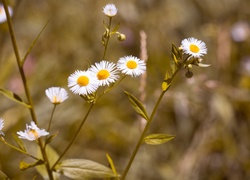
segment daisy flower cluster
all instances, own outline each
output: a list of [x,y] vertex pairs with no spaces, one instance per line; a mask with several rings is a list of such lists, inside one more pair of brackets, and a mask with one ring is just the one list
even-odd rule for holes
[[47,96],[48,97],[52,104],[59,104],[66,100],[68,98],[68,94],[66,90],[64,88],[56,87],[52,87],[45,90],[46,97]]
[[110,85],[119,79],[120,75],[121,74],[128,75],[134,77],[138,76],[142,74],[146,71],[146,65],[145,61],[133,56],[123,56],[125,57],[121,57],[118,61],[117,64],[104,60],[98,63],[96,63],[89,68],[89,69],[85,71],[77,70],[68,77],[68,87],[70,87],[70,89],[74,94],[83,95],[88,95],[93,93],[101,86],[108,86]]
[[116,15],[118,11],[118,10],[114,4],[107,4],[107,5],[103,7],[103,13],[109,17],[112,17]]
[[203,41],[195,39],[196,38],[191,37],[183,40],[182,39],[181,45],[181,49],[183,49],[184,53],[193,56],[191,57],[199,58],[204,55],[207,54],[207,49],[206,45]]

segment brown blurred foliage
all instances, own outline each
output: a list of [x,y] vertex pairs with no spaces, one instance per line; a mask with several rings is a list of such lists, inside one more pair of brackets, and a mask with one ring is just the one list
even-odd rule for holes
[[[147,35],[147,48],[148,52],[146,93],[145,104],[150,113],[161,90],[161,86],[170,56],[172,42],[178,47],[182,39],[189,37],[194,37],[205,42],[208,48],[208,53],[204,58],[204,62],[212,65],[208,68],[193,67],[194,78],[190,79],[185,78],[185,71],[180,72],[166,95],[148,133],[165,133],[177,135],[175,139],[165,144],[158,146],[143,145],[140,150],[129,172],[127,179],[136,180],[240,180],[250,179],[250,75],[250,0],[244,0],[128,0],[100,1],[88,0],[75,0],[67,1],[45,0],[34,1],[24,0],[9,0],[10,5],[14,8],[13,24],[21,57],[23,57],[28,48],[45,24],[49,21],[48,25],[32,51],[26,63],[26,72],[40,126],[45,128],[48,121],[53,107],[45,96],[44,89],[53,86],[61,86],[67,88],[67,78],[75,69],[83,70],[88,68],[89,62],[93,63],[102,60],[103,47],[101,43],[101,36],[104,31],[103,20],[107,21],[107,17],[102,12],[102,7],[107,3],[114,3],[118,8],[118,14],[114,19],[114,24],[121,23],[119,31],[125,34],[127,38],[123,43],[112,37],[108,48],[107,59],[114,62],[124,55],[140,56],[140,30],[144,30]],[[77,140],[65,158],[81,158],[90,159],[107,165],[106,152],[112,157],[119,173],[122,173],[140,134],[137,117],[123,91],[126,90],[139,97],[140,78],[126,78],[122,84],[104,97],[99,101],[88,119]],[[58,136],[52,141],[51,146],[60,154],[72,137],[84,114],[87,106],[79,97],[69,92],[69,99],[57,108],[54,119],[51,133],[59,132]],[[11,90],[25,98],[16,64],[6,22],[0,25],[0,87]],[[13,143],[12,134],[25,128],[25,124],[31,121],[28,110],[0,95],[0,117],[5,118],[5,139]],[[0,169],[13,180],[30,179],[38,173],[33,169],[20,172],[18,163],[22,160],[30,161],[27,157],[14,151],[0,142]],[[32,150],[34,143],[25,141],[26,146]],[[38,175],[37,180],[42,178]]]

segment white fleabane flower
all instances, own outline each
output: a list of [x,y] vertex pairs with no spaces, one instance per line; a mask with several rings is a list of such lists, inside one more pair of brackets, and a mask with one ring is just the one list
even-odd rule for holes
[[68,94],[66,90],[64,88],[58,87],[53,87],[46,89],[45,92],[47,96],[51,102],[51,103],[55,104],[59,104],[66,100],[68,98]]
[[108,87],[110,83],[113,83],[119,78],[118,71],[116,68],[116,64],[103,60],[101,62],[97,63],[94,64],[96,65],[92,65],[89,70],[95,74],[99,82],[99,85],[102,86],[108,85]]
[[103,13],[108,16],[111,17],[115,16],[116,15],[118,10],[114,4],[108,4],[104,7],[103,8]]
[[18,137],[22,139],[28,139],[26,140],[32,141],[36,140],[42,136],[47,136],[49,134],[46,130],[42,129],[39,129],[35,123],[35,122],[32,121],[30,125],[26,124],[26,128],[25,131],[20,131],[16,133],[20,136]]
[[[1,3],[0,6],[0,23],[2,23],[6,21],[7,19],[4,7]],[[11,17],[13,13],[13,12],[11,7],[9,6],[8,5],[8,10]]]
[[207,49],[206,45],[203,41],[195,39],[196,38],[190,37],[192,38],[188,38],[183,40],[182,39],[181,46],[185,54],[188,54],[193,56],[194,57],[198,58],[204,55],[205,54],[207,54]]
[[75,72],[71,74],[68,78],[68,87],[70,87],[70,89],[74,94],[83,95],[87,95],[92,93],[96,91],[99,85],[99,80],[98,82],[97,78],[94,73],[93,73],[89,71],[84,71],[76,70]]
[[2,130],[4,126],[4,119],[2,118],[0,118],[0,135],[4,135],[4,132],[3,134]]
[[146,65],[145,61],[133,56],[125,56],[121,58],[120,58],[117,63],[117,68],[124,74],[129,75],[133,77],[138,76],[142,74],[146,71]]

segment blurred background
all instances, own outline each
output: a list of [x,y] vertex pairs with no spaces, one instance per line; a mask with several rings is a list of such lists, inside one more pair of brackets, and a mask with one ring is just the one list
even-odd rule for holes
[[[142,91],[146,93],[145,106],[150,114],[161,91],[161,84],[170,60],[172,42],[178,47],[184,38],[194,37],[205,42],[208,48],[208,53],[203,59],[203,63],[212,64],[209,68],[193,67],[194,76],[190,79],[185,79],[185,70],[180,71],[174,81],[170,90],[166,93],[148,133],[164,133],[176,135],[175,139],[165,144],[157,146],[142,145],[134,162],[126,179],[133,180],[245,180],[250,179],[250,38],[250,0],[244,0],[115,0],[111,1],[75,0],[68,1],[46,0],[35,1],[23,0],[8,0],[14,12],[12,19],[21,58],[23,57],[30,45],[44,26],[49,21],[47,26],[25,63],[25,70],[32,95],[40,127],[46,129],[53,106],[45,95],[45,89],[52,86],[60,86],[66,88],[69,93],[69,99],[62,104],[56,109],[51,134],[58,132],[58,136],[52,141],[51,146],[60,154],[71,139],[89,105],[80,98],[69,91],[67,87],[67,77],[76,70],[84,70],[88,68],[88,63],[98,62],[102,60],[103,49],[101,38],[104,31],[103,22],[109,20],[102,12],[102,8],[108,3],[114,3],[118,9],[118,13],[113,21],[113,25],[120,23],[119,32],[124,33],[127,38],[124,42],[119,42],[115,36],[111,37],[106,58],[115,63],[121,56],[130,55],[140,57],[140,33],[143,29],[147,36],[147,49],[148,53],[146,86]],[[140,89],[141,78],[132,78],[128,77],[115,89],[101,98],[92,111],[74,145],[63,159],[76,158],[85,158],[107,165],[106,152],[113,159],[118,172],[122,173],[140,135],[141,129],[140,120],[130,105],[126,95],[122,92],[126,90],[139,98],[141,94]],[[0,88],[8,89],[19,95],[25,100],[24,93],[8,31],[7,23],[0,23]],[[5,119],[4,133],[6,141],[15,144],[12,134],[25,129],[25,124],[32,120],[28,110],[21,106],[0,95],[0,117]],[[35,169],[19,170],[19,164],[21,160],[32,162],[27,157],[0,143],[0,168],[9,178],[14,180],[31,179],[37,174],[37,179],[42,179]],[[33,153],[34,143],[23,140],[28,150]]]

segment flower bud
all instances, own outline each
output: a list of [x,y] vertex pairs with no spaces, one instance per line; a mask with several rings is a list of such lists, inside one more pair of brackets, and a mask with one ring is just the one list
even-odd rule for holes
[[127,37],[123,34],[119,34],[118,37],[119,42],[120,41],[124,41],[126,38]]
[[188,78],[192,78],[193,74],[192,72],[188,70],[185,75],[187,79]]

